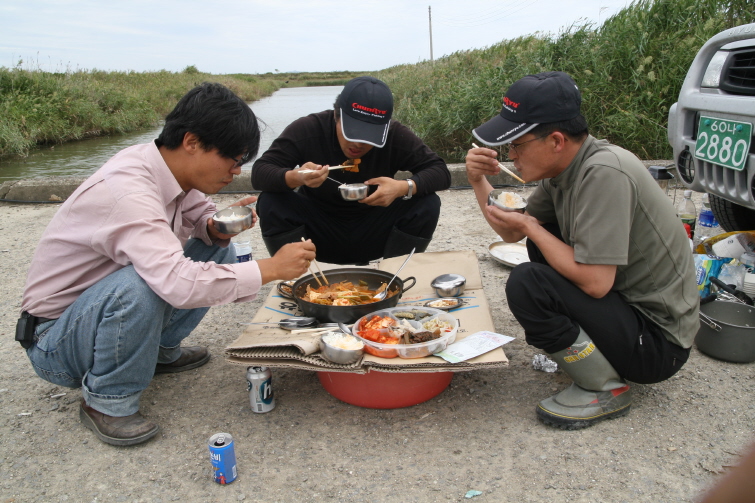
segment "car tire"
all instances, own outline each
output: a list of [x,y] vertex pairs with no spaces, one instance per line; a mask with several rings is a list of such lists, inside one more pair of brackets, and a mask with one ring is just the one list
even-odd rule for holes
[[755,230],[755,210],[747,208],[717,196],[709,194],[709,198],[711,209],[722,229],[728,232]]

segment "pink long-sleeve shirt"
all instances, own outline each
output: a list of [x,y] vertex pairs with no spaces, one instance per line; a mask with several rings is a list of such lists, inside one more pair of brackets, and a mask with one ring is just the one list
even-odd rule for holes
[[[212,242],[205,224],[216,210],[214,203],[204,194],[195,190],[183,192],[154,143],[132,146],[118,153],[78,188],[59,209],[44,232],[33,258],[28,274],[21,309],[39,317],[57,318],[89,287],[120,268],[133,264],[136,271],[157,295],[176,308],[204,307],[254,299],[262,284],[257,261],[229,264],[217,264],[213,262],[195,262],[183,255],[183,247],[190,237],[199,238],[209,246]],[[216,244],[227,246],[227,241]]]

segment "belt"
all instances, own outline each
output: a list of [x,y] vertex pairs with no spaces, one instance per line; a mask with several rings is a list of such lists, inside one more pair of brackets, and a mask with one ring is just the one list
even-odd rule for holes
[[15,340],[21,344],[23,348],[27,349],[33,345],[38,339],[35,332],[36,328],[39,324],[56,320],[52,319],[34,316],[25,311],[24,311],[18,321],[16,328]]
[[35,319],[35,324],[34,322],[35,327],[41,324],[51,321],[55,321],[58,319],[53,319],[38,317],[34,317]]

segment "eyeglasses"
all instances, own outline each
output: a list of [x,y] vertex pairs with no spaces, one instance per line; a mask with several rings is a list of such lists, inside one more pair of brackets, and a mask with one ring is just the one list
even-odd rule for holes
[[236,163],[232,166],[232,169],[243,165],[250,161],[250,157],[252,157],[248,153],[241,155],[240,159],[237,159],[233,157],[228,157],[231,159]]
[[514,142],[508,144],[510,152],[513,149],[516,154],[520,156],[520,151],[516,149],[528,143],[536,140],[541,139],[549,135],[550,134],[546,134],[517,144],[512,143]]

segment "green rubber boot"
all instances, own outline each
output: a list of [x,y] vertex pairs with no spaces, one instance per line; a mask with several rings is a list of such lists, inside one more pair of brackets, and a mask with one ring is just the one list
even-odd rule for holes
[[550,356],[574,381],[570,386],[556,395],[540,402],[537,408],[537,415],[546,424],[566,430],[573,430],[588,427],[602,420],[627,415],[631,406],[631,391],[626,382],[622,379],[584,331],[580,328],[580,334],[571,346]]

